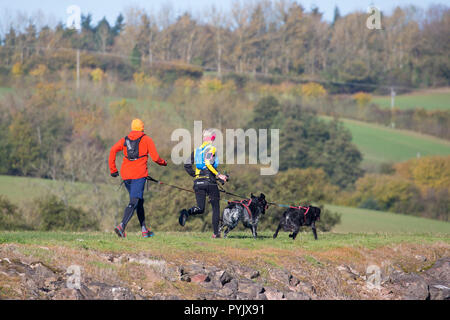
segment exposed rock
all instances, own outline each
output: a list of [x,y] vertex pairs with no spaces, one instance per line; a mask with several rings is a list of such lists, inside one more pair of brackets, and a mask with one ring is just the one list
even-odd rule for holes
[[181,300],[181,298],[175,295],[166,295],[156,294],[150,299],[153,300]]
[[255,300],[268,300],[265,294],[266,293],[260,293],[256,296]]
[[56,293],[53,297],[54,300],[79,300],[80,298],[77,290],[75,289],[63,288],[57,292]]
[[287,292],[285,296],[287,300],[311,300],[311,297],[308,295],[302,292]]
[[237,290],[238,292],[238,285],[239,285],[237,280],[236,279],[232,279],[232,280],[224,285],[224,288],[229,288],[234,294]]
[[262,285],[256,282],[251,281],[247,280],[243,280],[239,282],[238,286],[238,290],[240,293],[244,293],[248,295],[252,299],[256,297],[259,293],[263,293],[264,289]]
[[300,282],[300,280],[294,276],[292,275],[291,275],[288,277],[289,285],[293,287],[297,286]]
[[181,281],[190,282],[191,282],[191,279],[189,275],[185,274],[183,274],[180,279]]
[[267,300],[281,300],[285,297],[284,296],[283,292],[280,291],[275,289],[270,288],[267,288],[264,293],[267,298]]
[[429,285],[430,300],[450,300],[450,288],[446,286],[437,284],[432,284],[434,285]]
[[[368,290],[364,284],[366,276],[356,271],[364,268],[360,265],[331,265],[318,270],[313,267],[306,268],[301,260],[291,269],[279,267],[266,269],[260,266],[264,271],[263,275],[257,270],[246,265],[242,266],[232,261],[224,261],[217,267],[193,260],[183,261],[183,266],[178,267],[173,263],[150,256],[148,253],[136,254],[98,253],[102,263],[114,267],[103,273],[94,268],[97,273],[89,273],[93,269],[82,270],[81,288],[77,289],[67,288],[67,279],[72,275],[63,270],[67,269],[56,260],[51,264],[32,260],[19,251],[13,254],[10,248],[1,247],[0,255],[9,255],[0,259],[0,279],[6,279],[2,285],[11,296],[27,299],[109,300],[160,299],[185,299],[169,293],[177,290],[177,285],[168,284],[167,292],[156,293],[151,290],[160,291],[151,283],[163,280],[193,282],[201,286],[200,291],[193,296],[194,299],[226,299],[287,300],[336,299],[358,298],[363,299],[421,299],[450,300],[450,258],[439,259],[433,265],[423,256],[412,256],[413,265],[421,264],[423,272],[407,273],[396,270],[397,266],[393,264],[392,269],[383,268],[381,287],[376,290]],[[128,267],[116,265],[128,263],[132,268],[149,271],[147,277],[150,284],[134,279],[115,277],[117,268]],[[321,289],[317,293],[314,285]],[[189,289],[190,284],[182,284]]]
[[341,273],[344,278],[348,280],[356,280],[359,278],[359,274],[349,266],[341,265],[342,266],[338,266],[337,268]]
[[256,298],[252,297],[245,293],[239,292],[238,292],[235,297],[236,300],[248,300],[252,299],[252,300]]
[[415,255],[415,258],[420,261],[422,262],[426,262],[427,260],[428,259],[424,256],[420,255]]
[[291,286],[288,288],[292,291],[297,292],[303,292],[308,294],[309,295],[314,295],[316,294],[316,290],[314,286],[309,282],[305,281],[299,281],[297,285],[295,286]]
[[400,271],[395,271],[390,278],[391,282],[394,286],[394,290],[405,300],[425,300],[429,298],[428,286],[424,279],[420,276],[418,274],[412,273],[407,274]]
[[287,285],[289,284],[289,280],[291,276],[291,275],[288,271],[276,268],[277,269],[270,269],[269,272],[269,277],[273,280],[277,281],[283,284],[283,285]]
[[227,271],[223,271],[219,278],[222,285],[226,285],[225,284],[230,282],[233,278],[233,276],[229,273]]
[[218,293],[223,296],[228,297],[232,296],[235,292],[232,288],[229,287],[231,286],[224,286]]
[[443,284],[444,286],[449,287],[450,287],[450,257],[446,257],[438,260],[433,264],[433,266],[426,271],[424,273],[427,278]]
[[209,282],[210,280],[209,276],[205,274],[197,274],[192,277],[191,276],[191,281],[196,283]]

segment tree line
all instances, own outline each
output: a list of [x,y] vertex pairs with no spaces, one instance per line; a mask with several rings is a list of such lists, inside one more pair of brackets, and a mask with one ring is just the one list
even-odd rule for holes
[[[220,75],[227,72],[246,73],[263,76],[268,75],[288,76],[326,81],[335,91],[370,91],[384,85],[394,85],[406,88],[424,86],[440,86],[449,84],[450,64],[448,57],[450,46],[450,11],[447,5],[434,5],[425,10],[414,6],[396,7],[390,15],[382,14],[382,30],[371,30],[366,27],[367,13],[358,11],[342,16],[336,6],[333,22],[327,22],[318,8],[308,11],[294,1],[287,0],[269,1],[262,0],[250,3],[236,1],[229,12],[222,12],[212,7],[199,17],[188,11],[178,16],[168,7],[157,13],[150,13],[138,8],[129,8],[111,24],[104,18],[94,25],[91,14],[82,15],[80,31],[69,29],[62,23],[53,28],[45,25],[38,30],[34,22],[21,21],[21,27],[11,27],[5,30],[0,47],[1,70],[9,71],[17,61],[31,67],[46,60],[49,69],[56,69],[58,65],[51,65],[55,60],[64,59],[65,52],[58,49],[77,49],[120,57],[123,61],[103,65],[107,72],[113,71],[132,80],[132,74],[147,65],[163,62],[176,62],[200,67],[204,70],[213,70]],[[73,59],[71,65],[63,64],[59,67],[75,68]],[[130,72],[125,70],[130,66],[134,69]],[[90,64],[96,64],[91,58]]]

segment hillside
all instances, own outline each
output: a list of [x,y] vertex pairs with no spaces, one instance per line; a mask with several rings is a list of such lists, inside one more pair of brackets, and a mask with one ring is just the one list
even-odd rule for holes
[[[435,89],[421,90],[406,94],[397,95],[395,98],[395,107],[404,110],[409,109],[422,108],[428,110],[450,110],[450,88],[441,88],[439,89]],[[381,107],[386,108],[391,108],[391,96],[375,96],[372,101],[377,104]]]
[[[394,129],[378,125],[355,120],[341,118],[340,121],[342,121],[345,127],[350,130],[353,139],[352,140],[363,154],[363,162],[378,164],[385,162],[401,162],[418,156],[441,155],[450,155],[450,142],[430,136],[417,133],[411,131]],[[324,119],[332,119],[329,117],[321,116]]]
[[450,235],[450,223],[447,222],[395,213],[372,210],[332,205],[326,205],[326,208],[341,214],[341,223],[334,228],[332,232],[341,233],[422,233],[438,233]]
[[[448,285],[443,275],[448,274],[450,269],[450,240],[447,236],[432,234],[347,234],[319,233],[319,240],[315,241],[310,233],[301,233],[294,242],[284,232],[275,240],[265,231],[256,241],[247,233],[235,233],[228,239],[211,239],[209,233],[158,233],[152,239],[143,239],[136,233],[130,233],[127,239],[119,239],[112,233],[24,232],[1,232],[0,237],[0,298],[33,299],[251,299],[416,299],[441,299],[448,296],[448,291],[442,287]],[[80,268],[80,289],[67,288],[68,268],[75,265]],[[372,289],[371,284],[371,268],[379,268],[379,289]]]

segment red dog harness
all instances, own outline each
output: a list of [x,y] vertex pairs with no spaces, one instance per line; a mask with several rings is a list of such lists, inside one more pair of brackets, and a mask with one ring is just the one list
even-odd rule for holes
[[299,210],[303,209],[305,210],[304,215],[304,221],[306,224],[306,216],[309,211],[310,207],[311,206],[306,207],[300,206],[297,207],[291,206],[289,207],[295,209]]
[[[244,207],[247,211],[249,215],[250,218],[252,218],[252,216],[251,211],[249,207],[252,202],[252,199],[243,199],[245,200],[237,201],[228,201],[228,203],[238,203],[244,206]],[[248,204],[245,204],[246,201],[248,201]]]

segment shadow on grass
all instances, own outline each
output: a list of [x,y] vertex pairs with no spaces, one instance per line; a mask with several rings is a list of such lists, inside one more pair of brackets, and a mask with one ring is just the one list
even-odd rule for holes
[[[228,235],[227,239],[254,239],[252,235],[251,234],[245,235],[247,234],[237,234],[233,235]],[[272,239],[273,237],[269,235],[258,235],[256,239],[254,240],[261,239]]]

